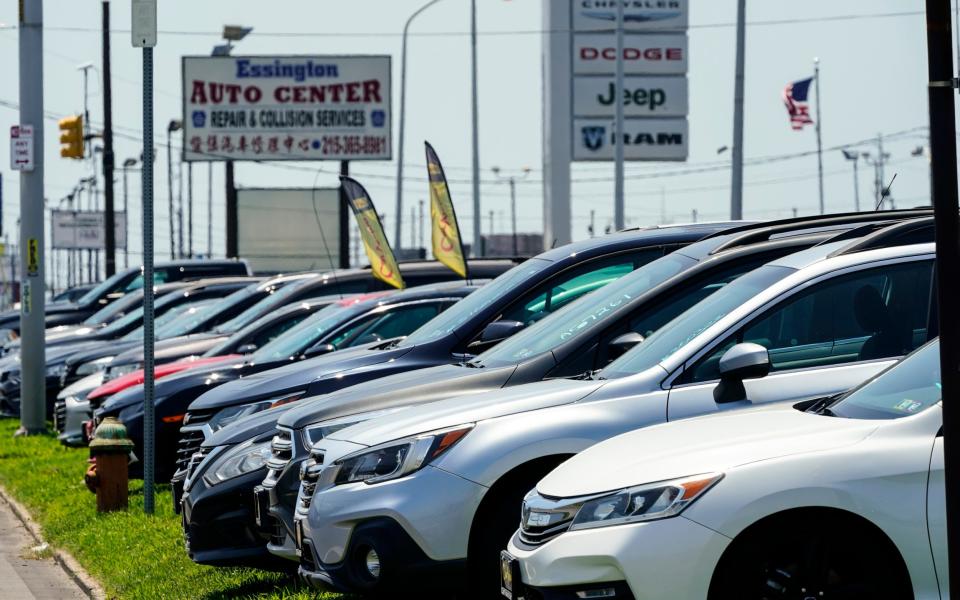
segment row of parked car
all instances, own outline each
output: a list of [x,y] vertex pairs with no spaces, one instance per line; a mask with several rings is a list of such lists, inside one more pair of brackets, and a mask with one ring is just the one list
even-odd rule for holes
[[[864,598],[934,597],[946,582],[932,215],[923,209],[794,219],[767,223],[715,223],[631,230],[556,248],[526,261],[475,261],[469,270],[486,281],[448,281],[456,276],[433,263],[402,264],[409,290],[387,292],[364,270],[289,275],[258,281],[222,297],[191,302],[168,320],[170,339],[158,342],[157,418],[158,470],[171,477],[190,558],[202,564],[297,570],[308,582],[337,590],[390,597],[432,591],[489,598],[828,597],[841,592]],[[108,416],[120,418],[135,443],[130,473],[138,475],[143,435],[140,345],[125,348],[115,337],[102,337],[63,361],[57,419],[64,443],[79,444]],[[80,335],[89,339],[120,319]]]

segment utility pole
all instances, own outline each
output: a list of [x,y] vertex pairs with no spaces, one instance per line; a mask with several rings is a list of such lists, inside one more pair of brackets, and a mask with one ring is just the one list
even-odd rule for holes
[[955,309],[960,301],[960,283],[957,276],[960,271],[960,231],[958,227],[957,168],[954,75],[951,42],[950,0],[926,0],[928,62],[928,88],[931,161],[935,223],[937,292],[939,319],[942,410],[943,423],[942,428],[946,529],[949,595],[960,598],[960,484],[960,408],[952,402],[960,395],[960,316]]
[[570,4],[553,0],[541,0],[542,28],[545,32],[542,36],[543,95],[541,135],[542,141],[543,196],[542,201],[543,227],[543,250],[549,249],[555,244],[566,244],[572,240],[571,182],[572,138],[570,119],[573,109],[570,88],[570,77],[573,59],[569,44],[572,25]]
[[349,161],[343,159],[340,163],[339,173],[341,177],[341,184],[339,190],[339,244],[338,248],[339,260],[339,267],[343,269],[349,268],[351,263],[350,258],[350,239],[349,214],[350,210],[348,197],[342,183],[342,177],[349,177]]
[[415,249],[417,248],[416,243],[417,224],[416,217],[416,210],[417,210],[415,206],[410,206],[410,213],[411,217],[410,222],[410,233],[411,235],[410,246]]
[[234,258],[238,257],[238,218],[237,195],[234,178],[234,163],[231,159],[225,162],[226,212],[226,254],[228,258]]
[[591,238],[595,237],[595,210],[591,208],[590,213],[590,222],[588,228],[588,232]]
[[177,220],[177,258],[184,258],[184,226],[183,193],[183,161],[178,161],[177,178],[177,185],[178,189],[177,196],[177,208],[176,212]]
[[419,203],[419,247],[423,249],[426,255],[426,250],[424,234],[424,200],[420,198]]
[[169,248],[170,261],[175,258],[175,238],[174,225],[175,213],[174,200],[173,177],[172,136],[173,132],[179,130],[181,125],[178,120],[174,119],[169,121],[167,128],[167,164],[168,186],[168,194]]
[[691,216],[691,222],[693,223],[697,223],[698,221],[698,213],[697,209],[692,209]]
[[474,216],[473,227],[474,245],[481,251],[479,255],[474,251],[474,256],[480,256],[484,254],[481,242],[481,230],[480,185],[478,111],[477,37],[476,18],[476,0],[471,0],[471,74],[472,94],[471,98],[472,124],[472,165],[473,209]]
[[614,149],[615,187],[614,225],[617,232],[625,228],[624,178],[624,66],[623,60],[624,48],[624,11],[623,2],[618,1],[616,17],[616,47],[615,76],[615,139]]
[[43,23],[42,0],[22,0],[19,4],[19,85],[20,125],[32,127],[33,139],[33,170],[20,170],[20,224],[21,310],[20,323],[21,345],[21,414],[19,436],[46,431],[45,342],[44,205],[44,123],[43,74]]
[[847,161],[852,161],[853,165],[854,189],[854,197],[855,211],[859,212],[860,210],[859,185],[858,170],[858,161],[860,157],[859,153],[855,151],[850,151],[842,148],[841,151]]
[[212,236],[213,214],[213,163],[208,161],[208,165],[207,216],[207,258],[212,258]]
[[101,4],[102,8],[102,55],[104,124],[102,166],[105,184],[105,204],[104,208],[105,240],[105,277],[109,278],[116,272],[116,244],[114,204],[114,164],[115,160],[113,144],[112,107],[111,57],[110,46],[110,0],[103,0]]
[[187,254],[189,258],[193,258],[193,191],[192,168],[192,162],[187,163],[187,199],[188,221],[188,239]]
[[744,80],[745,58],[745,22],[746,0],[738,0],[737,7],[736,42],[734,93],[734,123],[732,157],[731,219],[740,221],[743,217],[743,139],[744,117]]

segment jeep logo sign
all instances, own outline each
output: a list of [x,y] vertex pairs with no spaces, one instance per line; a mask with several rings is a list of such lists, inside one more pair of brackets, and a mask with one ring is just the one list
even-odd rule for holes
[[[625,78],[623,95],[624,113],[625,117],[681,117],[686,115],[688,110],[688,88],[686,78],[673,76],[633,76]],[[573,112],[576,117],[613,117],[615,112],[615,79],[611,77],[580,77],[574,79],[573,94]]]
[[[620,137],[624,145],[624,160],[686,161],[688,150],[688,125],[685,118],[663,118],[661,119],[628,119],[624,121],[624,133]],[[595,119],[579,118],[574,120],[573,160],[609,161],[613,159],[615,143],[618,137],[614,133],[615,128],[613,119]]]

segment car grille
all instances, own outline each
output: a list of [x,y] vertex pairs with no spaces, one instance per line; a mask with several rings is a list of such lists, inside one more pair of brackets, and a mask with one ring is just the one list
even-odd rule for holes
[[312,573],[317,571],[313,553],[312,544],[307,540],[303,540],[300,550],[300,565],[303,570]]
[[324,467],[324,450],[315,450],[310,452],[310,457],[302,464],[300,472],[301,486],[298,494],[297,511],[298,515],[305,516],[309,509],[322,471]]
[[185,425],[181,428],[177,451],[177,456],[176,467],[177,471],[186,471],[194,454],[199,451],[202,444],[205,439],[205,435],[202,425],[209,421],[214,415],[214,411],[189,412],[184,421]]
[[577,513],[587,498],[567,499],[550,498],[542,496],[532,491],[524,500],[521,517],[519,536],[520,541],[529,546],[539,546],[551,540],[569,530]]
[[54,413],[54,426],[56,431],[61,434],[65,432],[66,424],[66,414],[67,412],[65,400],[59,400],[55,402]]
[[571,527],[572,519],[548,527],[531,527],[524,524],[520,528],[519,536],[522,542],[530,546],[539,546],[567,531]]
[[286,539],[286,531],[281,521],[275,517],[271,516],[268,516],[270,529],[270,544],[278,546],[284,546]]
[[186,466],[186,479],[191,479],[197,467],[202,463],[204,458],[212,451],[212,448],[206,447],[200,447],[194,454]]

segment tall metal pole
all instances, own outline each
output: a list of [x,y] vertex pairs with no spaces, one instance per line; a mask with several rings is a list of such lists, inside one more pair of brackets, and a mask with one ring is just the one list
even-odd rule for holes
[[518,248],[517,225],[516,198],[516,181],[514,177],[510,177],[509,181],[511,201],[512,247],[512,252],[514,257],[519,256]]
[[624,182],[624,66],[623,58],[624,48],[624,13],[623,2],[617,2],[616,41],[617,54],[615,64],[615,122],[614,129],[615,189],[614,228],[618,231],[624,229],[625,225]]
[[238,256],[238,225],[237,202],[237,196],[234,178],[234,161],[225,161],[226,199],[226,254],[228,258],[234,258]]
[[128,251],[129,237],[129,232],[127,231],[128,217],[128,177],[129,167],[125,164],[122,169],[123,177],[123,212],[124,216],[123,220],[124,224],[124,231],[127,238],[125,242],[123,253],[124,255],[124,268],[129,268],[129,255]]
[[737,7],[736,44],[734,91],[734,120],[732,152],[731,209],[731,220],[741,220],[743,216],[743,155],[744,103],[745,38],[745,22],[746,0],[738,0]]
[[144,315],[144,511],[148,514],[154,513],[155,433],[154,380],[154,288],[153,284],[154,262],[154,252],[153,241],[154,237],[153,172],[153,56],[151,47],[144,47],[143,52],[143,100],[142,227],[144,294],[143,303]]
[[543,223],[543,249],[569,243],[572,237],[571,184],[570,176],[573,144],[573,133],[570,118],[573,109],[570,88],[570,75],[572,68],[572,54],[570,47],[572,36],[570,4],[553,0],[541,0],[541,11],[543,16],[542,55],[543,65],[542,124],[541,128],[542,142],[543,196],[542,201]]
[[178,161],[177,180],[178,191],[177,194],[177,258],[183,258],[185,254],[184,249],[184,211],[183,207],[184,203],[183,196],[183,160]]
[[102,167],[104,176],[105,194],[104,217],[105,235],[105,277],[111,277],[116,272],[116,249],[114,199],[114,175],[115,159],[113,146],[111,60],[110,54],[110,5],[109,0],[105,0],[101,2],[102,10],[102,49],[103,99],[104,121]]
[[853,170],[855,199],[855,211],[858,212],[860,211],[859,184],[858,171],[858,157],[856,154],[853,160]]
[[478,107],[477,43],[476,14],[476,0],[471,0],[471,65],[472,101],[472,162],[473,222],[474,256],[482,256],[481,237],[480,178],[479,156]]
[[424,238],[424,200],[420,198],[419,203],[418,222],[419,220],[418,244],[420,248],[424,249],[426,255],[426,250]]
[[398,130],[398,147],[396,208],[395,213],[397,217],[395,225],[394,244],[396,249],[401,249],[401,237],[403,198],[404,145],[405,141],[405,122],[406,88],[407,46],[408,31],[412,22],[417,16],[439,0],[430,0],[409,16],[404,25],[402,37],[401,61],[400,98],[400,108]]
[[885,179],[884,164],[886,160],[883,148],[883,142],[882,133],[878,133],[877,141],[878,145],[878,166],[877,170],[879,197],[879,203],[882,209],[887,196],[885,190]]
[[21,419],[18,434],[42,433],[46,430],[45,351],[44,199],[44,116],[43,81],[43,23],[42,0],[24,0],[19,3],[19,85],[20,124],[32,126],[34,139],[33,158],[33,171],[20,171],[21,314],[20,319],[21,347]]
[[929,89],[928,90],[931,160],[935,222],[937,288],[939,317],[942,410],[943,418],[944,476],[948,561],[950,596],[960,598],[960,486],[960,406],[955,406],[960,390],[960,314],[955,310],[960,301],[960,228],[958,224],[958,211],[956,133],[951,35],[950,0],[926,0]]
[[168,211],[169,233],[169,255],[172,261],[175,257],[175,243],[174,220],[175,216],[174,201],[173,176],[173,165],[171,141],[172,131],[172,127],[168,124],[167,133],[167,156],[168,192],[169,206]]
[[819,207],[821,215],[825,213],[824,191],[823,184],[822,148],[821,133],[822,127],[821,118],[820,85],[819,64],[819,59],[815,57],[814,62],[815,70],[814,81],[816,88],[816,120],[815,124],[817,143],[818,176],[819,190]]
[[[339,191],[339,211],[338,215],[339,227],[339,242],[338,246],[339,262],[339,267],[345,269],[350,267],[350,242],[349,211],[350,211],[348,198],[342,182]],[[340,164],[339,174],[343,177],[349,176],[349,161],[343,160]]]
[[187,193],[188,227],[187,225],[188,235],[187,256],[193,259],[193,192],[192,169],[192,162],[187,163]]
[[213,163],[208,161],[208,188],[207,192],[208,196],[207,201],[207,257],[209,258],[213,257],[212,248],[213,210]]

